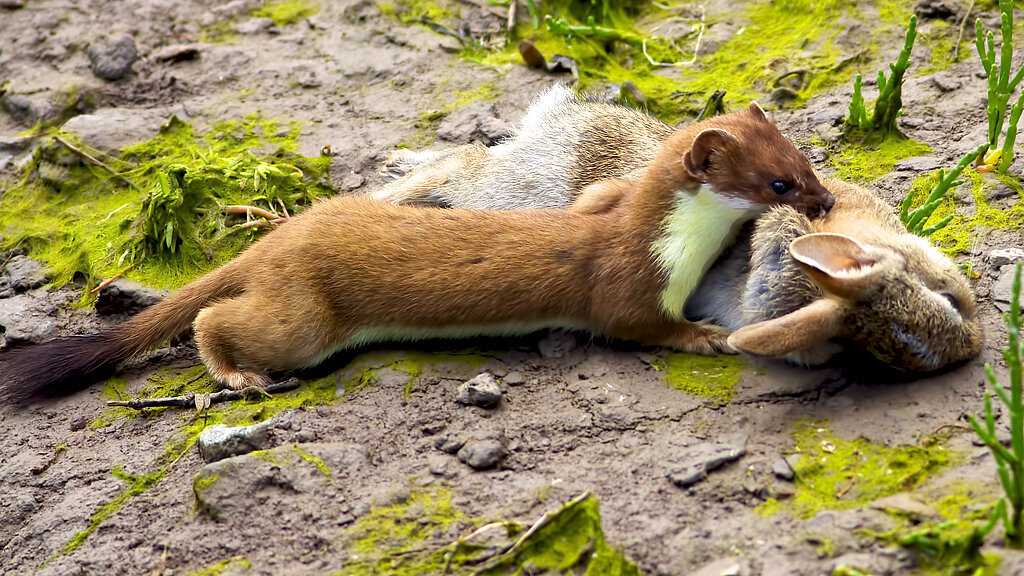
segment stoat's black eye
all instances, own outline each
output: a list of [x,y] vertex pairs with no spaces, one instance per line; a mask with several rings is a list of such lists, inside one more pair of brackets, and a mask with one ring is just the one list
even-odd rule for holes
[[784,194],[790,191],[792,187],[791,183],[784,180],[773,180],[771,183],[771,188],[773,192],[780,195]]

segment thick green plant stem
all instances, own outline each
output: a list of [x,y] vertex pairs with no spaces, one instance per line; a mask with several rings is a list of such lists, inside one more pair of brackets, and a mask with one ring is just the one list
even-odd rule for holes
[[1022,380],[1022,360],[1024,356],[1024,347],[1021,340],[1021,329],[1024,322],[1020,310],[1021,262],[1017,262],[1014,275],[1010,310],[1004,317],[1007,327],[1009,345],[1002,353],[1009,370],[1010,386],[1009,392],[998,381],[991,366],[986,363],[986,375],[992,389],[1006,407],[1009,415],[1010,449],[1003,446],[997,437],[990,391],[985,393],[984,426],[973,415],[969,416],[972,426],[979,437],[991,450],[996,461],[999,478],[1005,494],[1001,501],[1008,510],[994,508],[992,515],[1002,515],[1008,545],[1013,548],[1024,549],[1024,384]]
[[932,190],[921,206],[911,211],[910,207],[914,199],[914,192],[912,188],[901,204],[900,213],[900,219],[910,232],[923,236],[929,236],[936,231],[945,227],[954,218],[952,214],[935,224],[926,228],[924,225],[935,210],[940,204],[948,191],[952,188],[963,183],[958,178],[962,171],[987,149],[988,143],[981,145],[974,151],[964,156],[952,170],[948,173],[939,172],[939,181]]
[[[993,32],[983,32],[981,19],[976,20],[976,47],[988,80],[988,106],[986,112],[989,124],[988,133],[988,142],[990,150],[1000,150],[998,168],[999,172],[1006,172],[1013,155],[1012,142],[999,149],[998,142],[1007,114],[1007,108],[1012,94],[1024,77],[1024,66],[1011,78],[1010,74],[1013,54],[1012,34],[1013,24],[1013,0],[1000,0],[1002,42],[997,63]],[[1007,134],[1007,141],[1011,141],[1011,132],[1015,139],[1017,122],[1020,116],[1020,98],[1010,113],[1010,123]],[[983,157],[986,163],[992,163],[996,160],[991,155]]]
[[853,95],[849,108],[850,115],[845,123],[850,126],[869,132],[879,131],[883,136],[898,134],[897,119],[902,109],[902,86],[905,73],[909,66],[909,59],[916,36],[916,16],[911,16],[905,38],[905,43],[895,63],[889,63],[890,77],[886,77],[884,70],[878,72],[879,95],[874,104],[873,113],[869,118],[861,91],[862,77],[859,73],[855,78]]
[[1007,132],[1001,152],[999,164],[997,168],[999,172],[1006,173],[1013,158],[1013,149],[1016,139],[1018,122],[1024,109],[1024,91],[1022,91],[1017,101],[1011,110]]

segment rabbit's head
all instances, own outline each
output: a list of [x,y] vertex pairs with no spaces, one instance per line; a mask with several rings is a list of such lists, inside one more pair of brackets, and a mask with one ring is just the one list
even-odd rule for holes
[[820,295],[809,304],[787,314],[740,328],[729,338],[729,343],[739,350],[757,355],[778,356],[796,355],[835,338],[851,340],[890,366],[902,371],[915,372],[932,371],[971,358],[981,349],[981,331],[977,320],[975,298],[965,278],[955,265],[924,239],[911,234],[888,235],[872,243],[863,243],[843,234],[815,233],[798,237],[790,243],[789,254],[805,275],[820,291]]

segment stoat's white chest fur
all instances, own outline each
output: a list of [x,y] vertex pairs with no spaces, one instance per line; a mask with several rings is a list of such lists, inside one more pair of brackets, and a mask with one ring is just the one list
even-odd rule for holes
[[652,250],[658,265],[666,275],[668,281],[660,297],[662,309],[673,319],[682,320],[685,303],[703,276],[728,244],[734,240],[741,225],[761,213],[765,206],[734,197],[726,197],[714,192],[710,185],[705,184],[698,189],[697,193],[681,190],[676,192],[673,208],[663,222],[662,233],[659,239],[653,243]]

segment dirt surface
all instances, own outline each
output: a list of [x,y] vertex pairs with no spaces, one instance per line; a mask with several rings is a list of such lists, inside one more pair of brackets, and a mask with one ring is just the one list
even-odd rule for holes
[[[325,405],[287,410],[273,418],[278,458],[239,456],[208,465],[191,445],[168,463],[165,450],[200,419],[186,409],[107,419],[103,385],[25,407],[0,406],[0,574],[187,574],[239,556],[246,560],[222,565],[223,573],[316,574],[355,569],[351,530],[376,507],[405,501],[411,491],[444,489],[465,517],[528,522],[589,489],[600,500],[605,538],[649,574],[703,574],[828,574],[839,564],[854,564],[878,574],[905,574],[919,565],[913,552],[863,535],[902,526],[902,518],[865,506],[800,518],[784,511],[766,516],[754,510],[770,495],[786,491],[770,467],[794,450],[794,429],[802,423],[819,421],[837,438],[889,445],[916,444],[942,429],[959,458],[915,489],[924,501],[972,480],[991,503],[996,489],[993,461],[986,448],[973,445],[965,414],[981,412],[986,361],[1006,375],[1000,355],[1006,337],[993,291],[1010,269],[989,262],[992,250],[1022,246],[1021,230],[983,232],[971,253],[986,341],[981,356],[949,372],[902,383],[846,364],[813,371],[747,358],[732,399],[723,406],[669,387],[652,360],[662,352],[590,341],[586,336],[557,333],[491,343],[465,361],[429,361],[401,351],[375,352],[332,376],[340,385],[370,366],[369,383]],[[490,85],[495,98],[455,105],[423,142],[435,148],[478,140],[490,142],[517,121],[533,97],[559,78],[519,66],[489,67],[467,62],[451,52],[458,42],[419,25],[402,25],[370,1],[323,2],[318,14],[283,27],[248,16],[258,3],[130,0],[120,3],[0,0],[0,84],[5,90],[0,126],[0,163],[12,174],[27,153],[19,133],[54,112],[54,99],[74,85],[80,111],[125,114],[119,125],[96,128],[118,147],[150,137],[172,113],[201,127],[254,112],[303,122],[299,152],[312,157],[331,147],[330,183],[342,193],[372,191],[382,183],[375,169],[395,146],[423,141],[420,115],[455,103],[454,93]],[[874,185],[895,206],[916,176],[952,164],[985,137],[985,94],[969,25],[960,62],[932,75],[908,74],[901,125],[908,136],[932,146],[933,155],[904,161]],[[5,330],[39,331],[29,340],[92,332],[124,318],[69,306],[80,294],[73,285],[56,291],[23,270],[25,258],[8,259],[4,282],[24,287],[0,292],[0,316],[21,318]],[[778,124],[826,173],[833,170],[821,143],[833,138],[852,91],[847,84],[797,107],[772,111]],[[127,368],[125,394],[133,397],[155,372],[199,365],[193,346],[184,341]],[[684,489],[670,479],[709,446],[743,447],[746,454]],[[139,57],[117,81],[97,78],[89,53],[104,51],[125,34],[133,38]],[[455,401],[458,385],[485,370],[502,380],[503,398],[495,409],[467,406]],[[496,467],[477,471],[441,448],[464,442],[500,447],[506,454]],[[460,2],[464,20],[479,28],[499,29],[502,11],[482,3]],[[228,21],[234,29],[228,42],[198,42],[214,23]],[[115,469],[137,478],[163,471],[158,481],[133,493]],[[323,461],[330,475],[287,453],[292,443]],[[880,53],[894,56],[903,40],[899,32],[884,41]],[[729,5],[709,10],[708,21],[729,22]],[[394,366],[409,357],[423,369],[417,376]],[[218,477],[207,490],[192,489],[194,477]],[[68,545],[92,523],[94,530],[73,550]],[[954,26],[965,6],[950,1]],[[1005,556],[1002,570],[1013,574],[1014,558]],[[925,65],[927,53],[914,53],[915,68]],[[471,526],[454,527],[449,542]],[[108,516],[96,514],[120,498]],[[173,46],[187,59],[166,56]],[[982,15],[991,30],[994,10]]]

